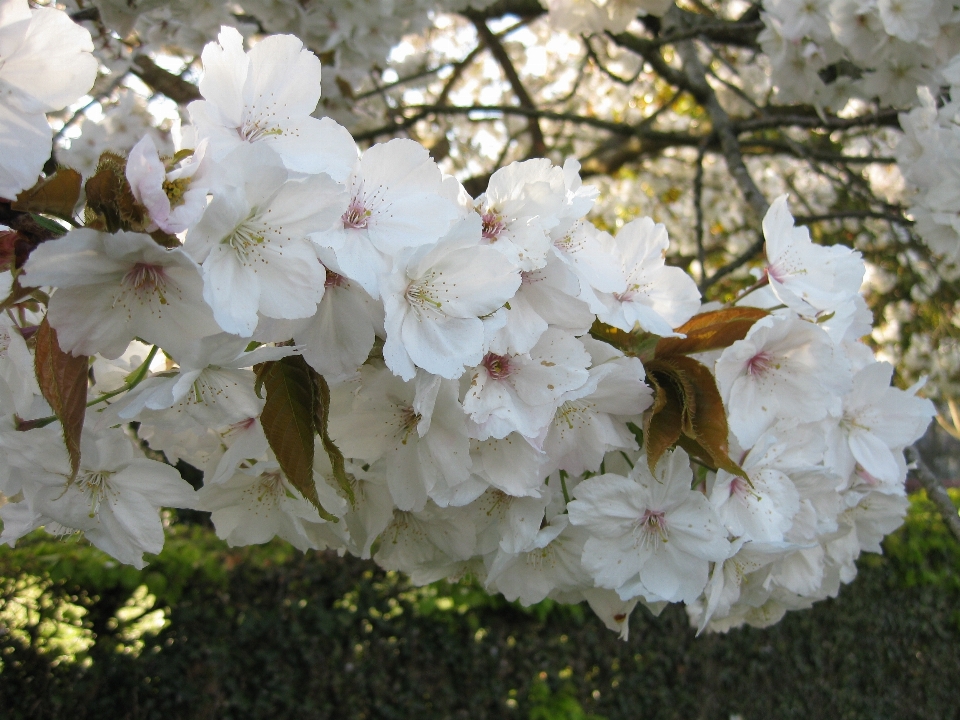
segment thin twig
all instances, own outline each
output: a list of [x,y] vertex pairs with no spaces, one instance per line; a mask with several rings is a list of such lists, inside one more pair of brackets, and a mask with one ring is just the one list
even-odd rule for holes
[[702,144],[698,152],[696,163],[696,170],[693,183],[694,187],[694,205],[696,218],[695,233],[700,271],[700,285],[706,280],[706,273],[704,239],[704,216],[702,198],[703,189],[704,159],[706,151],[706,144]]

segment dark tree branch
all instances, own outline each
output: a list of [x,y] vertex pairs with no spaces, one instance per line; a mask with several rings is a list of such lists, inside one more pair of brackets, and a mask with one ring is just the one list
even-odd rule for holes
[[182,78],[159,67],[147,55],[139,55],[134,58],[130,71],[152,89],[166,96],[182,105],[201,98],[198,87]]
[[706,270],[704,240],[704,216],[702,200],[703,189],[704,159],[707,147],[705,142],[699,149],[696,162],[696,170],[693,183],[694,194],[695,226],[695,236],[697,247],[697,257],[700,268],[700,279],[701,285],[706,279]]
[[[705,109],[710,116],[714,134],[719,138],[722,153],[732,174],[745,198],[758,217],[762,219],[769,207],[769,203],[757,186],[745,165],[737,134],[733,128],[728,114],[719,101],[713,89],[707,80],[707,72],[698,55],[694,41],[685,41],[677,44],[677,50],[683,62],[683,71],[692,94]],[[673,21],[676,14],[671,10],[666,17]]]
[[[624,137],[633,137],[650,141],[663,147],[698,147],[704,136],[676,132],[651,130],[640,125],[631,125],[605,120],[601,118],[509,105],[497,105],[493,106],[483,105],[459,106],[435,105],[409,105],[402,109],[427,114],[440,114],[467,115],[479,113],[505,115],[533,116],[543,120],[574,123],[596,128]],[[387,133],[389,128],[384,128],[379,134]]]
[[[673,32],[659,36],[650,42],[652,47],[672,44],[701,37],[719,43],[752,49],[757,49],[756,37],[764,27],[763,21],[736,22],[702,20],[694,20],[691,27],[686,30]],[[704,17],[693,13],[685,13],[687,19]]]
[[960,516],[949,495],[940,481],[923,461],[917,449],[913,446],[906,448],[905,453],[908,460],[916,466],[913,474],[926,491],[928,497],[937,508],[949,529],[956,539],[960,542]]
[[796,223],[811,223],[847,219],[867,218],[883,220],[908,227],[914,225],[914,221],[909,220],[901,215],[869,210],[846,210],[819,214],[801,215],[794,216]]
[[[535,110],[536,106],[523,84],[509,56],[499,38],[491,31],[482,18],[475,16],[471,13],[464,13],[475,25],[481,41],[490,51],[501,67],[509,83],[521,106],[529,110]],[[530,115],[528,121],[528,128],[531,138],[531,157],[542,157],[546,155],[547,149],[543,134],[536,116]]]
[[500,0],[482,10],[470,10],[470,16],[483,20],[498,18],[507,15],[512,15],[529,19],[545,14],[545,10],[538,0]]
[[851,118],[842,118],[826,115],[820,116],[814,108],[803,106],[767,106],[762,117],[736,120],[732,124],[737,133],[790,126],[824,130],[847,129],[857,127],[891,127],[899,129],[898,111],[894,109],[885,109],[877,112]]
[[659,47],[654,41],[648,40],[629,33],[607,34],[617,45],[630,50],[638,55],[663,79],[676,87],[692,92],[687,77],[683,72],[672,67],[666,62],[660,52]]

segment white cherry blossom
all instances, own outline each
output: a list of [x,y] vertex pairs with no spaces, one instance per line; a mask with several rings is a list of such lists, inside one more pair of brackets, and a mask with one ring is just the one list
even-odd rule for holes
[[161,159],[152,138],[147,134],[131,150],[127,160],[126,175],[135,199],[146,207],[153,227],[172,234],[180,233],[194,226],[206,209],[209,186],[210,162],[203,162],[207,144],[201,143],[191,156],[180,163],[180,167],[167,167]]
[[51,299],[48,312],[49,323],[57,330],[60,346],[75,354],[93,355],[98,352],[111,359],[121,355],[135,336],[159,344],[173,353],[185,352],[202,337],[219,331],[208,305],[202,299],[202,282],[198,266],[182,249],[164,249],[147,235],[127,232],[109,234],[88,228],[80,228],[67,233],[64,237],[44,243],[31,254],[20,282],[26,286],[52,286],[57,288]]
[[416,384],[404,382],[381,366],[365,365],[360,372],[360,385],[355,397],[347,395],[349,386],[341,386],[337,392],[345,399],[342,406],[336,405],[330,419],[330,433],[345,456],[372,463],[382,458],[385,463],[386,480],[395,504],[402,510],[421,510],[437,485],[454,486],[469,480],[470,451],[466,428],[466,419],[457,397],[457,386],[449,381],[439,381],[432,389],[432,398],[416,397]]
[[56,426],[50,426],[53,433],[34,436],[35,445],[31,454],[33,462],[23,477],[24,500],[0,507],[4,528],[0,541],[13,545],[17,539],[36,527],[46,525],[48,530],[66,533],[80,531],[94,545],[121,561],[139,568],[144,567],[143,553],[159,553],[165,541],[159,511],[161,507],[195,507],[195,493],[174,468],[162,463],[136,456],[132,443],[121,430],[111,430],[96,434],[88,429],[82,437],[80,466],[75,480],[70,482],[70,462]]
[[834,311],[857,296],[863,279],[864,267],[860,254],[842,246],[825,247],[813,244],[806,227],[796,227],[787,205],[787,195],[782,195],[775,200],[763,220],[766,253],[768,260],[766,274],[773,292],[781,302],[799,314],[812,315],[822,311]]
[[890,385],[893,369],[889,363],[875,362],[861,369],[854,377],[851,391],[844,397],[842,415],[825,420],[828,429],[830,463],[841,476],[850,477],[857,463],[867,473],[867,477],[883,491],[902,494],[905,471],[901,450],[916,441],[922,435],[936,411],[930,400],[916,397],[916,387],[906,392]]
[[748,447],[779,418],[790,417],[802,422],[821,420],[832,410],[839,410],[839,397],[849,389],[851,380],[849,367],[825,331],[816,325],[793,317],[768,316],[756,322],[744,338],[724,350],[716,364],[717,384],[727,410],[730,428],[744,447]]
[[[259,415],[264,403],[254,392],[254,374],[248,368],[257,363],[276,360],[297,352],[293,347],[260,347],[250,352],[245,351],[246,341],[222,332],[204,339],[178,358],[179,366],[177,373],[165,373],[149,378],[112,405],[105,413],[100,425],[141,418],[168,424],[178,424],[184,414],[203,426],[216,428],[247,421]],[[159,416],[155,411],[170,411]]]
[[555,257],[550,257],[541,269],[521,273],[521,285],[512,299],[491,318],[491,324],[503,322],[488,342],[488,350],[497,354],[524,353],[530,351],[550,325],[567,330],[578,336],[587,333],[596,317],[586,303],[579,299],[580,285],[575,274]]
[[217,43],[209,43],[202,52],[204,73],[198,86],[203,99],[190,103],[189,112],[200,139],[207,138],[212,158],[219,161],[242,144],[265,144],[279,154],[285,166],[291,170],[309,173],[327,173],[339,180],[343,180],[352,165],[353,142],[346,130],[328,118],[318,119],[311,116],[320,98],[320,60],[304,47],[300,40],[290,35],[277,35],[264,38],[245,54],[242,36],[235,28],[222,27]]
[[784,445],[777,446],[777,438],[766,434],[751,450],[742,466],[749,479],[745,479],[722,470],[718,471],[712,483],[708,483],[708,498],[731,536],[759,542],[781,542],[792,525],[793,517],[799,510],[800,502],[799,493],[787,474],[775,466]]
[[482,441],[488,438],[503,438],[515,431],[528,438],[536,438],[553,418],[562,394],[581,388],[589,377],[587,368],[591,363],[591,358],[580,341],[570,334],[558,329],[548,329],[529,353],[514,355],[502,355],[487,353],[475,371],[464,399],[464,409],[476,425],[473,435]]
[[19,192],[34,185],[51,152],[53,134],[44,113],[62,110],[89,91],[97,76],[98,62],[92,54],[94,48],[89,31],[72,21],[66,13],[49,7],[31,8],[26,0],[4,0],[0,5],[0,198],[15,199]]
[[328,262],[341,274],[360,285],[374,298],[379,297],[379,273],[392,271],[392,257],[405,248],[432,244],[444,235],[460,214],[457,206],[445,196],[440,170],[423,146],[411,140],[398,138],[384,144],[374,145],[355,162],[347,182],[349,203],[339,220],[331,229],[312,235],[311,239],[321,248],[321,257],[331,258]]
[[583,563],[599,586],[616,590],[623,600],[641,596],[652,601],[692,601],[701,593],[707,582],[710,562],[720,562],[727,558],[731,549],[721,525],[704,495],[690,489],[692,476],[687,455],[680,449],[662,457],[657,466],[656,477],[650,474],[645,461],[638,462],[629,478],[610,474],[592,477],[580,483],[574,491],[575,499],[568,507],[571,522],[586,529],[591,535],[584,545]]
[[551,244],[548,232],[559,223],[565,197],[565,183],[563,170],[554,166],[547,159],[535,159],[511,164],[498,170],[491,176],[486,192],[477,199],[475,207],[481,216],[483,241],[493,246],[521,270],[528,271],[538,269],[545,264]]
[[589,576],[581,564],[584,543],[587,537],[581,528],[570,527],[570,516],[558,515],[548,524],[537,532],[531,546],[518,552],[509,552],[501,548],[494,559],[487,577],[487,588],[499,591],[509,601],[519,600],[525,607],[540,602],[554,592],[566,592],[580,588],[589,582]]
[[256,328],[259,313],[272,318],[291,319],[312,317],[323,295],[326,271],[307,235],[328,228],[345,209],[347,197],[342,187],[324,173],[291,180],[274,152],[261,144],[250,148],[241,147],[222,163],[221,170],[232,184],[221,186],[198,224],[188,233],[184,249],[201,264],[204,283],[203,295],[221,328],[231,333],[250,338]]
[[[275,460],[237,471],[228,479],[216,484],[204,486],[198,493],[198,508],[209,511],[218,536],[232,546],[238,546],[265,543],[277,535],[303,551],[317,546],[310,533],[311,526],[325,523],[314,506],[300,495],[283,474]],[[345,503],[323,482],[317,482],[316,486],[321,502],[325,509],[341,513],[345,510]]]
[[585,337],[580,340],[592,355],[593,364],[589,371],[589,379],[579,388],[564,394],[551,422],[543,434],[541,445],[547,459],[545,470],[549,472],[560,469],[575,475],[598,470],[605,454],[612,449],[637,450],[637,442],[626,424],[628,420],[640,421],[639,415],[653,403],[652,391],[644,382],[645,374],[641,362],[636,358],[629,358],[607,344]]
[[664,337],[675,336],[674,328],[680,326],[696,313],[700,306],[699,292],[692,278],[680,269],[668,266],[664,262],[665,252],[669,245],[666,229],[662,224],[656,224],[649,218],[641,218],[623,226],[607,248],[616,256],[626,282],[617,292],[598,292],[596,296],[603,307],[596,314],[601,321],[628,332],[638,328]]
[[381,288],[385,311],[386,341],[384,347],[384,358],[389,368],[405,380],[412,380],[417,367],[450,379],[458,378],[467,366],[477,366],[483,357],[484,329],[481,317],[495,312],[514,295],[521,282],[520,273],[495,249],[479,245],[481,220],[476,214],[471,214],[456,223],[439,243],[409,251],[409,255],[398,262],[393,273],[381,277]]
[[367,294],[360,285],[328,269],[326,273],[325,290],[316,313],[304,326],[293,333],[297,345],[302,348],[304,359],[331,384],[353,375],[368,356],[378,333],[382,335],[383,306]]

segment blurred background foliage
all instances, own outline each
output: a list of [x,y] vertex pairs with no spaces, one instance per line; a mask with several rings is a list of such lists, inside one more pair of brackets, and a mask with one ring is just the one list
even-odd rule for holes
[[789,615],[774,627],[696,637],[680,607],[668,607],[658,619],[639,606],[632,617],[629,642],[621,642],[583,606],[562,606],[546,601],[528,609],[488,595],[468,580],[416,588],[367,562],[316,552],[303,554],[282,542],[230,549],[204,524],[171,517],[165,549],[143,572],[121,565],[80,540],[58,540],[39,531],[15,548],[0,547],[0,717],[7,719],[165,718],[523,718],[533,720],[668,718],[946,718],[958,715],[956,684],[960,662],[960,548],[921,492],[913,496],[906,525],[886,539],[884,555],[863,555],[858,579],[835,599]]

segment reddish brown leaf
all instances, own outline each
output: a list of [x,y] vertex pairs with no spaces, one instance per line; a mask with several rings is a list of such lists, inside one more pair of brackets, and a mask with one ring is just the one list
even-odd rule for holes
[[682,418],[683,412],[681,395],[669,377],[658,378],[651,373],[648,378],[655,392],[654,412],[650,412],[645,418],[644,433],[645,446],[649,469],[653,472],[659,460],[667,449],[675,445],[682,433]]
[[714,466],[748,479],[741,467],[729,457],[728,437],[729,433],[725,409],[714,377],[704,365],[688,357],[678,356],[671,359],[672,364],[683,373],[694,393],[695,405],[692,420],[692,433],[684,433],[705,451],[707,457],[702,458]]
[[110,152],[104,152],[100,157],[96,174],[87,180],[85,187],[87,196],[86,213],[86,225],[113,233],[122,230],[142,231],[147,218],[145,208],[136,201],[125,175],[126,161],[124,157]]
[[315,391],[310,368],[301,356],[295,355],[264,364],[259,370],[258,376],[266,393],[266,400],[260,419],[268,442],[276,457],[281,469],[291,483],[318,511],[325,520],[337,520],[322,507],[317,494],[313,466],[315,453],[314,426]]
[[721,468],[746,478],[746,474],[728,455],[728,428],[725,410],[713,376],[705,366],[691,358],[680,355],[650,361],[645,365],[648,377],[655,390],[655,402],[647,417],[645,434],[648,463],[652,472],[665,450],[679,444],[691,455],[712,467]]
[[681,415],[681,430],[688,435],[694,435],[693,421],[696,411],[696,392],[689,379],[680,367],[673,362],[674,358],[649,360],[644,366],[649,375],[656,377],[661,385],[669,384],[674,387],[680,400],[682,410]]
[[60,348],[55,331],[44,318],[35,336],[35,370],[41,392],[62,424],[64,441],[70,458],[71,468],[71,481],[76,477],[80,460],[80,442],[86,408],[88,381],[88,357],[68,354]]
[[595,338],[608,343],[628,355],[640,358],[644,362],[648,359],[653,357],[653,352],[660,337],[648,332],[629,333],[596,320],[589,333]]
[[0,271],[10,270],[15,267],[16,255],[16,243],[20,236],[16,231],[9,230],[7,231],[0,231]]
[[656,345],[656,358],[670,356],[691,354],[726,348],[744,337],[756,321],[768,315],[768,311],[744,306],[698,314],[675,331],[687,336],[683,338],[662,338]]
[[32,187],[20,193],[15,202],[11,203],[12,210],[47,214],[62,218],[73,218],[73,211],[79,199],[82,177],[77,171],[67,168],[60,168],[52,175],[42,180]]
[[329,387],[324,377],[312,370],[315,389],[314,423],[316,432],[318,433],[331,465],[334,476],[339,486],[353,506],[356,502],[353,487],[353,479],[350,474],[346,472],[344,456],[340,450],[329,435],[328,426],[331,400]]

